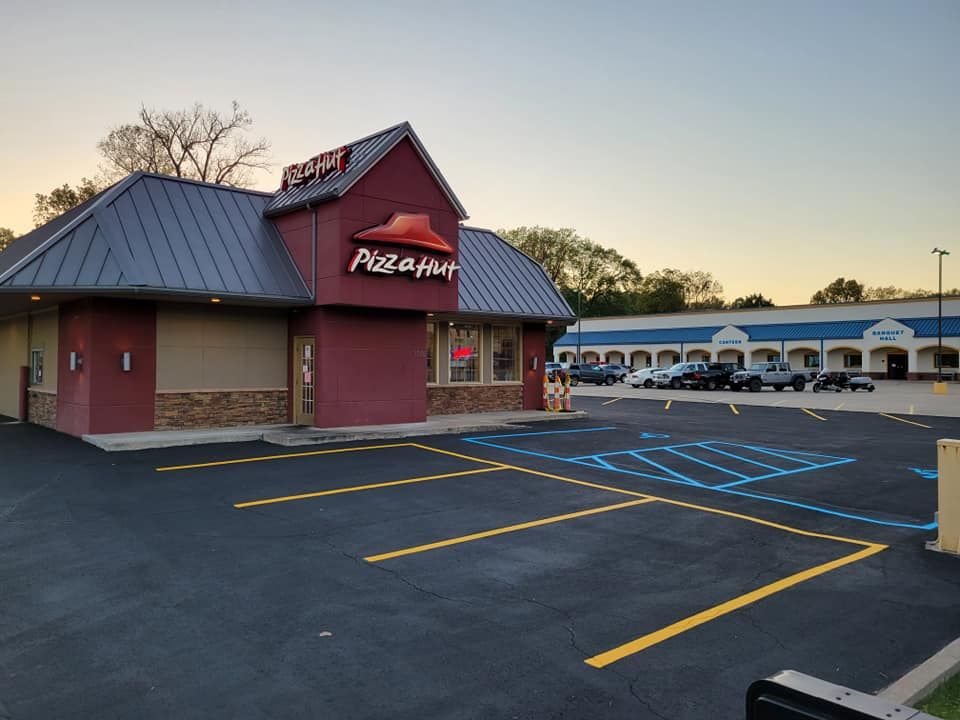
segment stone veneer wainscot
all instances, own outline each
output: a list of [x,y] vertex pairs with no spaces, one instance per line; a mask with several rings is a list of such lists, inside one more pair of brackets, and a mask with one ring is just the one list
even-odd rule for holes
[[505,383],[503,384],[473,384],[428,386],[427,415],[461,414],[465,413],[523,410],[523,385],[519,383]]
[[247,425],[280,424],[287,422],[287,410],[288,394],[286,389],[270,389],[266,390],[243,390],[160,392],[156,394],[154,429],[163,430],[196,429]]

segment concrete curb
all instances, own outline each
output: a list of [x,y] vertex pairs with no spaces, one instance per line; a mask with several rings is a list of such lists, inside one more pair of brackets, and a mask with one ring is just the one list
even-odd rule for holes
[[341,442],[382,440],[421,436],[513,430],[539,422],[584,419],[590,416],[584,411],[549,413],[538,411],[508,412],[478,413],[471,416],[435,416],[422,423],[322,429],[312,429],[289,425],[252,426],[186,431],[159,431],[136,433],[120,433],[82,436],[82,440],[108,452],[118,452],[212,444],[261,441],[289,447]]
[[924,700],[939,687],[960,672],[960,637],[883,690],[878,695],[904,705],[912,706]]

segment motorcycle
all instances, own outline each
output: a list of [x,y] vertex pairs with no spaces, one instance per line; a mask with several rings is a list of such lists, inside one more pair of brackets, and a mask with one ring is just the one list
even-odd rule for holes
[[852,393],[858,390],[865,390],[872,393],[876,388],[869,377],[861,376],[856,376],[850,377],[846,372],[842,372],[834,374],[828,371],[822,371],[818,375],[812,387],[814,393],[818,393],[822,390],[832,390],[835,392],[841,392],[845,389],[849,389]]

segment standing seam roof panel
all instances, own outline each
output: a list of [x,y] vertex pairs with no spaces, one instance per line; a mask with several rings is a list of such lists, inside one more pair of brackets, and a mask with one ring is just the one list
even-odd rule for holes
[[185,288],[186,284],[184,275],[177,261],[168,237],[164,230],[155,207],[144,184],[144,179],[130,187],[127,193],[139,220],[139,225],[143,232],[143,251],[150,249],[165,287],[174,288]]
[[162,231],[166,238],[185,287],[210,289],[206,283],[195,255],[183,232],[170,198],[163,184],[152,178],[145,178],[143,183],[148,196],[157,215]]
[[183,184],[165,183],[164,186],[170,196],[177,218],[186,238],[194,238],[187,241],[198,263],[205,288],[211,291],[224,291],[232,285],[237,287],[240,283],[239,278],[219,239],[215,235],[211,219],[199,199],[194,193],[195,187]]

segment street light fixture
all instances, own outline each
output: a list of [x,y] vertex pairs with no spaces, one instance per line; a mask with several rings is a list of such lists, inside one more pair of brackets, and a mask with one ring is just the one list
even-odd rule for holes
[[943,380],[942,374],[943,358],[942,333],[942,263],[944,255],[950,255],[949,251],[935,247],[930,254],[938,254],[938,343],[937,382],[942,384]]

